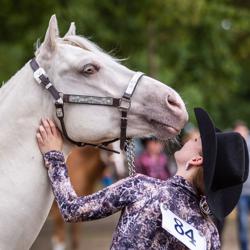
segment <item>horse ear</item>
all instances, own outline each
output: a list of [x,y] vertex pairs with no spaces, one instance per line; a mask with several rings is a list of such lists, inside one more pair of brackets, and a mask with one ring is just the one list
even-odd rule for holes
[[55,14],[51,16],[48,27],[46,33],[45,38],[43,43],[43,47],[51,52],[55,49],[56,45],[56,40],[59,36],[59,31],[57,21],[56,15]]
[[66,33],[64,37],[74,35],[76,35],[76,27],[74,22],[71,22],[71,24],[68,31]]

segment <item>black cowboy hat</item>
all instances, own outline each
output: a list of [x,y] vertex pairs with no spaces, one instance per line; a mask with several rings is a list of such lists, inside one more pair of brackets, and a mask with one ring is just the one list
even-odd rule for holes
[[216,128],[206,111],[200,108],[195,108],[194,110],[200,133],[202,145],[204,171],[205,193],[210,210],[217,219],[221,220],[233,210],[239,199],[242,189],[243,184],[247,179],[249,171],[249,158],[247,146],[245,140],[239,133],[233,132],[222,132]]

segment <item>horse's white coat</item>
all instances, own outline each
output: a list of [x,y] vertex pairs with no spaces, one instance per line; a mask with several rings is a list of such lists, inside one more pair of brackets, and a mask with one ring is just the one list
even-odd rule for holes
[[[52,97],[35,82],[32,75],[32,71],[28,63],[15,74],[0,90],[0,200],[0,250],[25,250],[29,249],[37,236],[49,212],[53,198],[47,175],[47,171],[43,166],[43,160],[36,143],[36,133],[41,117],[55,118],[55,112]],[[59,38],[56,17],[52,16],[43,44],[36,53],[39,64],[44,67],[51,80],[59,90],[65,93],[120,97],[126,88],[128,82],[134,72],[121,65],[109,56],[99,50],[88,40],[74,35],[74,24],[65,38]],[[174,136],[177,132],[172,129],[157,123],[151,125],[151,120],[167,124],[178,129],[183,127],[187,119],[187,113],[184,105],[177,93],[162,83],[148,77],[143,77],[140,82],[132,99],[132,107],[129,115],[128,136],[139,136],[151,134],[157,134],[165,138]],[[82,105],[65,105],[65,121],[69,135],[76,140],[81,140],[95,143],[119,137],[120,112],[113,108]],[[90,63],[94,64],[100,69],[97,73],[88,77],[82,74],[83,66]],[[165,100],[171,100],[171,104]]]

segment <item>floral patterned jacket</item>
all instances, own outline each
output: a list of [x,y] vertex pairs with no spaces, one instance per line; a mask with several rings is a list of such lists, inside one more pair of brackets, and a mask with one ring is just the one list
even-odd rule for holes
[[45,164],[48,168],[48,172],[54,194],[64,220],[68,222],[76,222],[99,219],[121,211],[121,215],[117,226],[113,236],[113,240],[110,249],[114,250],[151,249],[163,250],[167,249],[172,250],[184,250],[188,249],[186,246],[162,228],[162,217],[160,207],[161,202],[166,208],[166,206],[175,214],[197,229],[201,234],[205,236],[207,243],[207,249],[212,250],[216,250],[220,249],[220,244],[218,231],[212,221],[201,214],[199,206],[199,197],[196,193],[192,185],[183,178],[179,176],[175,176],[165,182],[157,179],[139,174],[121,180],[112,185],[107,187],[100,191],[88,196],[78,197],[73,189],[69,179],[66,165],[63,154],[57,151],[50,151],[44,155]]

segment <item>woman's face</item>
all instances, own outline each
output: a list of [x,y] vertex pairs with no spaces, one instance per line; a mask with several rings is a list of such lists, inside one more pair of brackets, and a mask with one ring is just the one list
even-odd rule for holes
[[186,163],[194,157],[200,156],[202,152],[202,147],[200,135],[196,137],[192,138],[185,143],[181,149],[174,154],[177,164],[185,165]]

